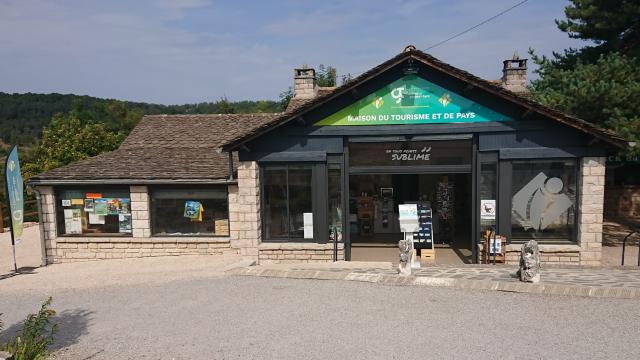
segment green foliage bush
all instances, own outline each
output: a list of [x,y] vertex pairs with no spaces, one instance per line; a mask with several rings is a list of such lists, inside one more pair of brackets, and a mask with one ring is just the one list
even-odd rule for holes
[[49,297],[42,305],[37,314],[29,314],[24,323],[23,329],[18,333],[16,337],[0,348],[10,353],[14,356],[14,360],[43,360],[49,355],[48,348],[54,341],[54,336],[58,329],[58,325],[53,323],[51,318],[57,313],[50,307],[53,298]]

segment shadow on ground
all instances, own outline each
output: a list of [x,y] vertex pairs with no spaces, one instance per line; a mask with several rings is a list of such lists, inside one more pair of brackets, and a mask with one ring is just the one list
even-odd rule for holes
[[0,280],[1,280],[9,278],[20,275],[36,274],[35,270],[39,268],[37,267],[20,267],[17,272],[13,272],[4,274],[0,274]]
[[[54,336],[55,341],[49,350],[53,352],[70,346],[76,344],[80,338],[88,333],[88,327],[92,318],[93,312],[81,309],[75,309],[62,311],[52,318],[52,322],[58,324],[58,331]],[[12,325],[4,329],[0,335],[0,344],[4,344],[10,339],[15,337],[23,328],[23,321]]]

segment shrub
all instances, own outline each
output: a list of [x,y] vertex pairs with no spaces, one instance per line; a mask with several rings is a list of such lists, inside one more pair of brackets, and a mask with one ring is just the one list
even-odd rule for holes
[[38,360],[45,359],[48,354],[47,347],[53,343],[54,339],[54,335],[57,331],[58,326],[51,321],[51,317],[57,314],[50,307],[53,298],[49,297],[42,305],[37,314],[29,314],[24,323],[23,329],[17,335],[15,339],[11,340],[4,346],[4,350],[14,355],[14,360]]

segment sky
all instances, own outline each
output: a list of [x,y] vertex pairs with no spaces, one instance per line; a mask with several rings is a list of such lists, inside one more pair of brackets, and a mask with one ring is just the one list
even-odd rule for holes
[[[293,69],[304,64],[314,67],[321,64],[336,66],[338,74],[363,72],[399,54],[408,43],[424,49],[486,19],[515,4],[520,0],[350,0],[297,1],[293,0],[245,1],[215,0],[112,0],[108,1],[24,0],[0,0],[0,92],[17,93],[69,93],[134,101],[174,104],[214,101],[226,96],[230,100],[278,99],[278,95],[293,84]],[[530,0],[514,10],[462,36],[430,50],[431,54],[443,61],[487,79],[496,79],[501,76],[502,60],[510,58],[515,50],[523,58],[531,46],[539,55],[585,45],[557,29],[553,19],[564,18],[563,8],[570,2],[562,0]]]

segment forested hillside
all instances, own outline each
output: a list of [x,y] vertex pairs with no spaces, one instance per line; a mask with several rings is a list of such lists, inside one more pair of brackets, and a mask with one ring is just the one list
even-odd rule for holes
[[223,113],[276,112],[281,110],[280,102],[273,101],[248,101],[230,102],[225,99],[212,102],[178,105],[164,105],[145,103],[121,101],[69,94],[36,94],[32,93],[22,94],[9,94],[0,92],[0,138],[4,144],[20,144],[28,147],[38,142],[41,137],[43,128],[47,126],[55,114],[64,114],[74,111],[85,121],[89,120],[105,124],[108,129],[117,132],[124,129],[119,129],[118,112],[126,111],[138,114],[190,114]]

